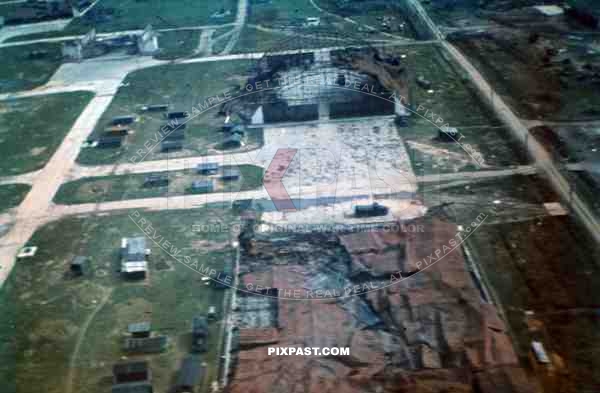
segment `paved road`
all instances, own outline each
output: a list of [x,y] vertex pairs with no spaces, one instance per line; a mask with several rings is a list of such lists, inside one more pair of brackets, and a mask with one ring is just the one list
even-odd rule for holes
[[[0,48],[5,47],[29,45],[39,43],[47,43],[69,41],[83,38],[85,35],[68,35],[57,37],[51,37],[28,40],[9,42],[3,42],[1,41],[16,36],[26,35],[34,33],[63,30],[66,25],[66,22],[65,25],[59,28],[60,27],[36,26],[40,24],[34,24],[30,25],[28,30],[23,29],[7,34],[7,37],[3,37],[4,30],[0,30]],[[172,28],[156,29],[157,32],[183,31],[206,30],[213,30],[225,27],[234,26],[234,23],[226,23],[228,24],[216,25],[205,25],[181,27]],[[130,35],[140,35],[144,30],[138,29],[137,29],[106,33],[97,33],[95,37],[102,38],[113,38]],[[23,26],[27,25],[19,25]]]
[[39,171],[29,172],[24,174],[4,177],[0,177],[0,185],[5,184],[32,184],[35,180],[41,171],[37,170]]
[[112,81],[112,95],[106,94],[108,86],[103,86],[104,95],[99,95],[91,100],[74,124],[60,146],[46,165],[39,173],[32,184],[32,188],[25,199],[17,209],[14,224],[8,233],[0,239],[0,285],[4,282],[15,263],[15,257],[19,248],[29,239],[38,227],[48,221],[51,217],[49,210],[54,195],[66,177],[78,154],[81,146],[95,126],[97,122],[110,103],[121,81]]
[[0,101],[39,96],[43,96],[53,94],[68,93],[80,91],[90,91],[95,92],[100,90],[106,84],[102,81],[93,81],[95,82],[67,84],[45,85],[32,90],[10,93],[0,94]]
[[[153,198],[135,199],[107,202],[70,205],[58,205],[52,204],[47,211],[47,221],[53,221],[65,216],[95,213],[102,213],[134,209],[143,210],[186,209],[196,208],[211,203],[231,202],[243,199],[269,199],[269,195],[263,187],[259,189],[235,193],[216,193],[196,195],[185,195]],[[477,180],[504,177],[520,174],[529,175],[536,173],[536,168],[532,166],[522,166],[515,168],[501,170],[470,172],[464,172],[448,174],[422,176],[416,177],[415,181],[426,183],[433,182],[459,180]],[[289,194],[292,199],[303,199],[307,201],[312,201],[322,199],[336,198],[341,199],[355,197],[356,189],[342,187],[338,184],[320,185],[316,187],[310,186],[288,189]],[[413,184],[413,180],[407,180],[407,184]]]
[[[57,20],[30,24],[24,24],[12,26],[6,26],[0,29],[0,43],[10,38],[22,35],[40,33],[58,31],[63,30],[71,21],[71,19],[61,19]],[[1,44],[0,47],[5,45]]]

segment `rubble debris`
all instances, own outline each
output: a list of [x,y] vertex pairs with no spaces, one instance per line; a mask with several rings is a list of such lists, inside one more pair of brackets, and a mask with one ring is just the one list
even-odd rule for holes
[[[403,386],[402,392],[493,392],[499,380],[506,381],[506,392],[533,392],[530,382],[521,370],[505,325],[494,306],[484,301],[467,268],[461,249],[456,248],[437,263],[424,267],[428,255],[455,239],[456,225],[434,218],[426,217],[417,221],[426,231],[413,233],[380,230],[337,234],[318,233],[252,234],[252,252],[242,249],[240,272],[243,285],[257,294],[245,293],[240,297],[235,316],[239,323],[240,348],[233,354],[235,367],[228,391],[232,393],[278,389],[343,393],[369,391],[386,393],[398,392],[398,386]],[[349,346],[351,356],[329,357],[268,357],[265,345],[319,347]],[[341,291],[337,296],[326,297],[319,301],[291,301],[291,296],[297,292],[315,296],[319,289],[321,293]],[[401,283],[387,286],[389,275],[406,271],[420,272]],[[368,282],[377,286],[377,290],[360,291],[358,296],[343,296]],[[362,275],[353,275],[354,263],[362,265]]]

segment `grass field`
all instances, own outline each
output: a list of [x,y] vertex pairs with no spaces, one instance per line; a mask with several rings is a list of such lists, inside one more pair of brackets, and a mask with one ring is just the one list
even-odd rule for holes
[[[359,31],[354,24],[338,19],[329,18],[318,27],[302,28],[295,27],[280,31],[255,25],[245,26],[237,44],[232,52],[239,53],[270,51],[279,51],[299,49],[315,49],[327,47],[335,47],[353,45],[369,46],[368,39],[377,40],[390,39],[375,32]],[[218,46],[226,46],[226,42],[218,42]]]
[[[137,1],[133,0],[122,1],[116,0],[107,0],[100,2],[82,18],[76,18],[64,31],[68,33],[84,33],[94,27],[100,32],[111,32],[134,29],[143,29],[146,25],[151,24],[156,28],[169,28],[230,23],[234,21],[237,8],[237,2],[230,0],[211,2],[188,0],[181,0],[176,3],[158,0]],[[218,13],[222,10],[230,11],[229,15],[219,18],[210,18],[214,13]]]
[[[169,103],[171,111],[190,111],[210,96],[221,95],[233,88],[236,92],[245,81],[252,62],[246,61],[225,62],[162,66],[150,68],[135,72],[128,76],[109,107],[102,116],[91,138],[101,134],[108,123],[115,116],[137,113],[141,105]],[[121,148],[102,149],[82,149],[77,162],[86,165],[106,164],[129,161],[138,149],[145,149],[144,145],[159,132],[160,128],[166,123],[161,113],[140,114],[140,120],[133,125],[133,134],[128,135],[127,140]],[[218,108],[214,108],[186,122],[186,137],[183,151],[167,154],[171,157],[194,156],[219,153],[224,133],[218,132],[225,118],[218,116]],[[262,143],[262,130],[257,129],[247,132],[244,150],[259,147]],[[168,155],[160,152],[160,147],[156,147],[145,160],[165,159]]]
[[[412,115],[408,127],[398,127],[398,132],[402,137],[412,162],[413,169],[416,175],[427,175],[459,172],[464,171],[490,170],[528,164],[530,161],[520,145],[512,140],[508,131],[502,127],[483,127],[477,126],[459,128],[462,138],[459,143],[444,141],[438,138],[439,130],[426,120]],[[483,161],[478,161],[477,153],[481,154]]]
[[[36,44],[21,46],[0,48],[0,57],[2,60],[2,67],[0,67],[0,93],[14,92],[22,90],[28,90],[42,85],[46,83],[62,63],[61,44],[51,43]],[[37,51],[38,55],[34,55]]]
[[[410,20],[400,8],[396,2],[382,2],[354,3],[350,2],[343,4],[335,0],[313,0],[319,7],[338,16],[349,18],[358,23],[369,26],[378,30],[392,34],[409,38],[415,38],[417,35],[412,26]],[[389,26],[384,26],[384,16],[386,19],[385,23]]]
[[[556,121],[595,120],[599,115],[600,97],[594,84],[593,74],[572,70],[565,66],[542,66],[544,53],[542,48],[530,44],[527,40],[527,35],[524,31],[521,35],[509,36],[497,34],[484,38],[471,38],[457,39],[452,41],[471,61],[517,115],[526,119],[544,119]],[[600,66],[600,55],[596,52],[582,49],[594,41],[590,38],[583,41],[570,40],[558,34],[544,33],[541,39],[546,40],[563,49],[569,54],[569,63],[574,70]]]
[[0,185],[0,213],[8,209],[18,206],[26,196],[31,188],[28,184],[8,184],[6,185]]
[[7,19],[12,19],[17,12],[18,9],[22,7],[23,6],[17,3],[8,3],[6,4],[0,4],[0,15],[6,18]]
[[224,28],[220,28],[215,31],[213,35],[212,54],[218,54],[224,50],[232,35],[225,35],[233,29],[227,27]]
[[36,170],[42,168],[56,150],[71,127],[91,98],[93,94],[84,92],[56,94],[39,97],[26,98],[0,102],[0,149],[3,159],[0,163],[0,172],[4,175],[16,175]]
[[[414,112],[408,120],[408,126],[398,128],[412,159],[415,174],[421,175],[493,168],[527,164],[529,160],[518,143],[512,140],[509,133],[476,93],[472,85],[457,70],[453,62],[449,61],[436,46],[423,46],[419,47],[386,48],[384,53],[398,57],[405,63],[408,74],[408,100]],[[435,124],[441,127],[447,124],[458,129],[461,135],[460,144],[453,142],[443,142],[438,137],[438,129]],[[474,152],[480,153],[484,161],[480,168],[462,146],[470,145]],[[416,82],[420,76],[431,82],[430,90],[422,87]]]
[[[600,348],[599,324],[596,312],[600,297],[596,288],[600,285],[597,262],[600,252],[583,228],[577,225],[571,217],[546,217],[533,220],[493,225],[486,225],[474,232],[467,242],[475,260],[481,264],[494,291],[502,304],[520,350],[520,354],[526,362],[532,338],[541,340],[552,359],[560,359],[561,373],[551,380],[553,386],[560,386],[560,392],[573,392],[594,391],[600,380],[598,352]],[[529,318],[532,322],[529,330],[526,322]]]
[[62,17],[50,14],[47,10],[45,4],[36,2],[27,2],[15,3],[8,1],[6,2],[0,2],[0,16],[4,17],[4,21],[6,25],[30,24],[53,20],[55,19],[68,18],[68,15],[63,15]]
[[270,51],[275,51],[299,49],[304,48],[318,48],[336,45],[336,40],[327,40],[315,38],[305,37],[300,38],[296,35],[285,35],[267,31],[263,31],[253,27],[244,27],[238,42],[232,52],[239,53]]
[[201,32],[200,30],[183,30],[181,31],[175,31],[161,32],[159,36],[159,41],[160,53],[154,58],[169,60],[188,56],[192,55],[198,45]]
[[[445,123],[458,128],[466,126],[500,125],[501,123],[482,101],[475,88],[461,69],[436,45],[426,46],[390,47],[385,49],[386,53],[404,57],[403,62],[405,62],[409,77],[409,102],[415,110],[421,105],[423,109],[418,112],[422,114],[427,110],[427,117],[436,121],[439,117]],[[420,76],[431,82],[431,87],[427,89],[418,85],[417,80]]]
[[311,4],[309,0],[282,0],[274,1],[250,0],[249,3],[250,4],[248,18],[249,23],[254,24],[259,24],[267,26],[294,25],[301,25],[307,17],[314,17],[323,16],[321,12]]
[[600,380],[598,357],[594,355],[600,350],[598,328],[597,307],[600,297],[595,289],[600,284],[597,261],[600,256],[600,251],[588,234],[571,216],[550,217],[542,203],[560,201],[544,178],[536,176],[514,176],[505,178],[465,183],[460,181],[421,185],[420,192],[426,205],[430,207],[446,204],[444,211],[454,222],[467,226],[478,214],[485,213],[485,222],[471,233],[465,244],[469,257],[478,267],[495,303],[499,302],[510,325],[518,352],[525,365],[531,360],[531,340],[540,340],[554,363],[562,372],[548,380],[562,392],[593,391]]
[[[505,177],[489,179],[444,181],[419,185],[419,193],[426,206],[431,207],[443,204],[450,204],[445,210],[456,223],[463,224],[469,222],[480,213],[494,212],[485,222],[489,224],[501,220],[508,221],[547,215],[543,203],[561,201],[544,178],[533,175],[514,175]],[[499,206],[493,201],[500,201]]]
[[[150,362],[155,392],[166,392],[171,388],[182,358],[191,351],[191,318],[196,315],[205,315],[209,306],[214,305],[220,313],[226,292],[205,284],[200,274],[192,273],[169,256],[149,240],[147,244],[152,249],[148,277],[144,282],[125,281],[117,272],[121,238],[142,233],[135,223],[125,214],[113,216],[70,218],[46,225],[35,233],[29,243],[39,247],[36,257],[18,262],[2,291],[0,306],[3,317],[0,323],[0,375],[3,392],[38,393],[64,393],[69,383],[69,363],[78,338],[83,340],[71,374],[73,392],[99,393],[110,391],[112,365],[124,358],[119,345],[130,323],[146,320],[152,322],[152,331],[169,336],[169,346],[164,353],[143,356]],[[220,270],[230,265],[233,259],[229,233],[199,233],[192,230],[192,225],[200,225],[217,220],[226,224],[234,221],[228,210],[206,209],[142,213],[155,229],[181,251],[181,255],[192,255],[202,263]],[[208,352],[202,355],[207,365],[207,374],[201,392],[209,392],[210,383],[217,378],[221,321],[210,323]],[[89,257],[89,268],[83,277],[72,277],[69,273],[69,262],[76,254]],[[129,360],[140,357],[128,354]],[[84,331],[86,319],[90,323]]]
[[214,192],[235,192],[255,189],[262,186],[262,180],[264,172],[262,168],[249,165],[241,165],[236,167],[241,172],[241,179],[237,181],[224,182],[220,180],[218,175],[206,176],[198,175],[194,169],[180,171],[164,172],[169,177],[169,185],[160,187],[144,187],[144,180],[147,174],[136,174],[88,178],[81,179],[63,184],[55,196],[54,201],[63,204],[92,203],[109,201],[182,195],[189,195],[194,193],[190,188],[191,183],[196,180],[202,180],[211,178],[215,179],[215,187]]

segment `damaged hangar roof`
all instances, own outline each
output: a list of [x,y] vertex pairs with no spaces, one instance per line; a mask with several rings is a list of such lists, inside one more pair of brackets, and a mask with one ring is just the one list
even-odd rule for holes
[[[297,301],[280,298],[273,300],[275,318],[272,326],[240,328],[241,347],[228,391],[232,393],[295,392],[336,393],[381,392],[472,392],[495,393],[495,381],[503,380],[511,393],[530,392],[531,386],[519,363],[508,333],[494,306],[483,301],[469,274],[461,248],[457,246],[438,263],[433,264],[401,283],[360,296],[345,298]],[[325,250],[322,240],[317,235],[311,248],[303,244],[295,248],[293,238],[285,247],[290,248],[289,255],[270,259],[258,248],[256,255],[244,255],[240,263],[245,266],[260,266],[260,271],[246,270],[249,281],[252,277],[265,284],[295,287],[310,285],[313,275],[331,273],[333,265],[339,269],[331,255],[347,255],[344,263],[351,265],[351,260],[374,254],[364,266],[373,277],[394,267],[385,256],[393,256],[392,261],[403,260],[411,269],[435,250],[447,245],[457,232],[455,225],[436,219],[424,219],[419,222],[425,229],[424,233],[378,232],[356,233],[339,236],[338,250]],[[350,347],[350,356],[268,356],[268,345],[312,347]],[[349,266],[346,272],[349,276],[352,270]],[[241,313],[253,312],[246,308]]]

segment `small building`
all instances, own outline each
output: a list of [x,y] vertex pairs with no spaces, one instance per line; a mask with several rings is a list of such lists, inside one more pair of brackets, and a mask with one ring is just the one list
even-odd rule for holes
[[209,320],[213,320],[217,318],[216,306],[210,306],[208,310],[207,317]]
[[193,340],[192,345],[192,350],[195,352],[202,352],[206,351],[207,347],[208,330],[208,326],[207,319],[204,317],[198,316],[193,318],[192,323],[192,336]]
[[117,124],[119,125],[113,125],[106,128],[105,129],[105,135],[110,136],[124,136],[128,134],[130,129],[127,125]]
[[241,146],[242,137],[243,136],[238,133],[234,133],[232,132],[231,134],[227,136],[223,142],[223,147],[226,148],[237,148]]
[[189,117],[189,113],[184,111],[177,111],[173,112],[169,112],[165,114],[165,117],[168,119],[176,119],[185,118]]
[[152,105],[147,105],[142,107],[141,110],[147,112],[160,112],[167,111],[169,106],[168,104],[154,104]]
[[214,191],[214,183],[212,179],[208,179],[210,180],[200,180],[192,182],[191,189],[193,192],[198,193],[209,193]]
[[146,238],[143,236],[137,236],[139,237],[127,238],[122,238],[122,256],[124,260],[129,261],[138,261],[145,260],[149,250],[146,249]]
[[159,353],[165,351],[168,343],[168,337],[163,335],[158,335],[153,337],[139,338],[125,338],[124,340],[122,349],[126,352],[131,353]]
[[354,213],[355,217],[365,217],[384,216],[388,214],[389,210],[386,206],[381,205],[375,201],[374,203],[367,205],[358,205],[354,207]]
[[219,169],[219,164],[215,162],[205,162],[207,163],[202,163],[198,164],[196,168],[198,174],[206,175],[210,175],[217,174]]
[[201,359],[197,356],[189,356],[185,358],[179,371],[175,388],[175,393],[194,393],[196,386],[200,384],[204,376],[205,368],[202,364]]
[[432,82],[428,80],[423,76],[422,75],[418,77],[416,81],[418,85],[422,88],[427,90],[431,89],[432,83]]
[[118,148],[122,146],[122,137],[117,135],[103,135],[98,139],[96,147],[101,148]]
[[121,246],[122,259],[121,264],[121,273],[132,279],[141,278],[145,278],[148,269],[147,262],[147,257],[151,250],[146,249],[146,238],[142,236],[138,237],[130,238],[123,238]]
[[451,127],[443,127],[438,130],[438,137],[441,141],[450,142],[454,142],[458,141],[459,137],[459,132],[457,128]]
[[318,17],[307,17],[304,25],[307,27],[318,27],[320,24],[320,18]]
[[144,183],[144,187],[159,187],[168,186],[169,182],[169,180],[168,175],[164,174],[153,174],[145,176]]
[[183,148],[183,141],[181,140],[163,140],[161,144],[161,152],[165,152],[182,150]]
[[150,382],[144,381],[146,382],[138,382],[122,384],[114,385],[112,386],[111,393],[153,393],[153,388]]
[[73,274],[77,276],[81,276],[85,274],[87,261],[87,258],[83,256],[77,256],[71,261],[70,266],[70,270]]
[[150,322],[139,322],[137,323],[129,324],[128,327],[128,333],[129,333],[135,338],[145,338],[150,336],[151,330],[151,326]]
[[132,361],[130,362],[126,362],[118,363],[113,366],[113,383],[118,384],[136,382],[147,381],[151,381],[151,373],[147,361]]
[[133,115],[128,115],[124,116],[115,117],[111,120],[111,124],[114,125],[128,125],[132,124],[136,121],[136,117]]
[[226,181],[236,181],[240,179],[241,175],[239,169],[235,168],[226,168],[228,169],[224,169],[221,175],[221,180]]

